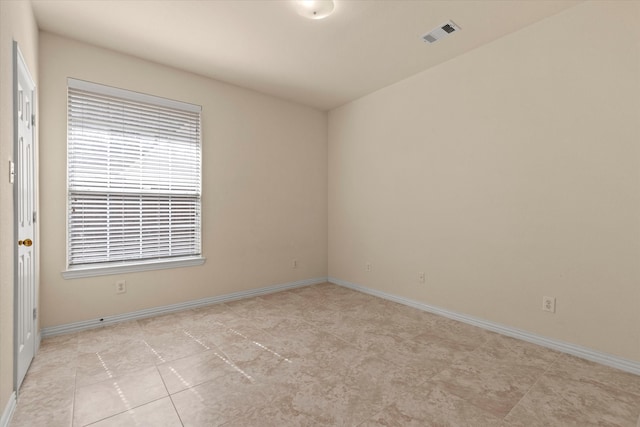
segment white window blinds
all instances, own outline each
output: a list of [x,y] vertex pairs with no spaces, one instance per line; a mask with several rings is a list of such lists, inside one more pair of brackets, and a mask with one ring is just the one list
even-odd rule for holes
[[85,266],[93,264],[134,262],[200,255],[201,249],[201,156],[200,107],[193,105],[81,81],[68,79],[68,266]]

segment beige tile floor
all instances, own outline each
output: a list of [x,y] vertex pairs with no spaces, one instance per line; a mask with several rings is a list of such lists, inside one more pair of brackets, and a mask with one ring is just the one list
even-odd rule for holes
[[25,379],[11,426],[232,426],[581,426],[640,426],[640,377],[330,284],[323,284],[45,339]]

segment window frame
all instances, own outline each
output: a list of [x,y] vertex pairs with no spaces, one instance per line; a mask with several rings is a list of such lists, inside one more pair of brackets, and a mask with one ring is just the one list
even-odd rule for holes
[[69,154],[69,95],[67,95],[67,134],[66,195],[65,228],[66,268],[61,275],[66,279],[155,270],[193,266],[205,264],[206,259],[202,254],[203,223],[202,218],[202,134],[202,107],[197,105],[138,92],[71,78],[67,78],[67,90],[74,89],[98,94],[130,101],[148,104],[163,108],[167,108],[197,113],[200,117],[199,122],[199,136],[198,140],[199,160],[200,164],[198,177],[199,189],[198,199],[200,216],[198,233],[199,249],[199,254],[149,259],[101,262],[74,265],[70,265],[70,201]]

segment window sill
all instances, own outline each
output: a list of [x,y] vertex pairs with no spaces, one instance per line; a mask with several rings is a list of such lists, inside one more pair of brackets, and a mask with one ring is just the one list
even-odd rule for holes
[[201,265],[205,263],[206,258],[198,256],[199,257],[189,257],[170,260],[144,261],[133,263],[126,263],[110,265],[101,264],[88,267],[82,267],[70,268],[62,273],[63,279],[70,279],[127,273],[176,268]]

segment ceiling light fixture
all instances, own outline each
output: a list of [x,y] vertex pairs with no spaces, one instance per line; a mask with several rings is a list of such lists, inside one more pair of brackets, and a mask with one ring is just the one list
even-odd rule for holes
[[296,7],[298,14],[304,17],[311,19],[322,19],[330,15],[334,10],[334,0],[296,0]]

